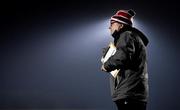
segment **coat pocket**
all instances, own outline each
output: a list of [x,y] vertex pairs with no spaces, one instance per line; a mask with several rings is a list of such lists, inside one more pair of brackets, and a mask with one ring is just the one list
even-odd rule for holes
[[124,70],[120,70],[120,74],[119,72],[115,80],[114,81],[115,89],[119,88],[121,83],[125,78],[125,71]]

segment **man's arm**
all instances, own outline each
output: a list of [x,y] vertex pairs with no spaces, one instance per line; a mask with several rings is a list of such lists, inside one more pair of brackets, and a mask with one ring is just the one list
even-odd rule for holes
[[124,68],[124,67],[131,58],[132,55],[135,51],[134,41],[132,37],[130,32],[124,32],[120,37],[117,42],[116,49],[117,47],[116,53],[107,60],[104,64],[104,69],[108,72],[112,71],[112,70]]

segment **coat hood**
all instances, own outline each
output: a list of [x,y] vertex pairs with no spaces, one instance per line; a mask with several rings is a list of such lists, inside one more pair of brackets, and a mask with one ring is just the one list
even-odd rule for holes
[[139,30],[133,27],[132,30],[133,31],[139,35],[139,36],[142,40],[145,46],[147,46],[149,42],[148,38]]

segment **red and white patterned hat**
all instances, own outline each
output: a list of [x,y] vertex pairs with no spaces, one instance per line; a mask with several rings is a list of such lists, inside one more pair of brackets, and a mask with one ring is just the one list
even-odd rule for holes
[[111,23],[114,21],[128,25],[132,26],[133,23],[132,20],[136,13],[131,9],[129,10],[121,10],[117,11],[117,13],[111,17],[110,22],[111,20]]

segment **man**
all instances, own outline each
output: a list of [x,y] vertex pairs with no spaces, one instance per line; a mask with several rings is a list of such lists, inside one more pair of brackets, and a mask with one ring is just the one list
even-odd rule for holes
[[[132,10],[119,10],[116,14],[111,17],[110,22],[110,27],[109,27],[111,34],[114,39],[114,44],[116,47],[116,53],[113,55],[102,65],[101,70],[106,72],[110,72],[116,69],[120,69],[119,73],[118,74],[115,78],[110,75],[110,80],[111,90],[112,100],[116,103],[118,110],[146,110],[146,106],[148,97],[148,79],[147,66],[147,62],[146,47],[149,41],[148,40],[146,36],[141,32],[132,26],[133,24],[132,20],[136,13]],[[105,49],[103,53],[106,54],[107,49]]]

